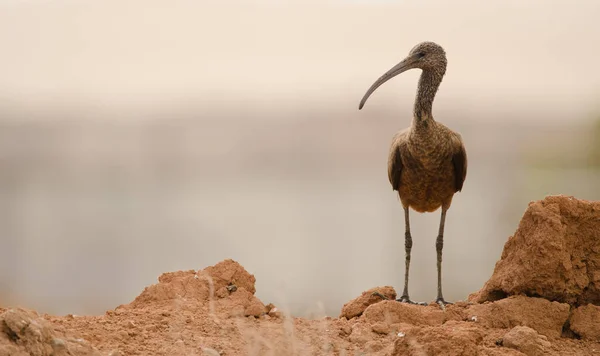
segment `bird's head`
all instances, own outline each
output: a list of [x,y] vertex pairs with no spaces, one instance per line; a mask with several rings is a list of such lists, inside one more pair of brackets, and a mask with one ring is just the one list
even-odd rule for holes
[[431,71],[435,71],[442,75],[445,73],[447,62],[445,51],[441,46],[433,42],[422,42],[413,47],[407,56],[399,63],[385,73],[371,86],[363,97],[359,105],[359,110],[362,108],[369,97],[377,88],[392,78],[405,71],[416,68]]

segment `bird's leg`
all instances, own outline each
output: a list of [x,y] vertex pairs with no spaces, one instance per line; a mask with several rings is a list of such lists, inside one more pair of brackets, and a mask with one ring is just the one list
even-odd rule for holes
[[405,262],[405,275],[404,288],[402,296],[396,301],[412,304],[419,304],[424,305],[427,303],[421,303],[410,300],[408,291],[409,271],[411,256],[412,243],[412,239],[410,231],[409,214],[408,206],[404,208],[405,214],[405,255],[406,253]]
[[447,208],[442,208],[442,210],[439,229],[439,233],[436,241],[437,261],[437,297],[436,302],[443,308],[448,304],[453,304],[444,300],[442,292],[442,260],[443,240],[443,236],[445,220]]

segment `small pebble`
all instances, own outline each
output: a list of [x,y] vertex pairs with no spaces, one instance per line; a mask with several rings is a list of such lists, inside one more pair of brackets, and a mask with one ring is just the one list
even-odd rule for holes
[[202,355],[205,356],[220,356],[220,353],[217,351],[211,348],[202,348]]

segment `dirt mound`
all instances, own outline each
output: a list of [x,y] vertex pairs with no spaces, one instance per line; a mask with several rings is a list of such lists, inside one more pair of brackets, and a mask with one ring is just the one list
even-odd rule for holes
[[200,271],[181,271],[164,274],[129,304],[122,305],[99,316],[42,316],[22,310],[0,310],[0,355],[181,355],[393,355],[594,355],[600,352],[600,307],[586,303],[599,300],[597,286],[599,213],[598,204],[565,197],[551,197],[530,205],[515,236],[510,238],[492,277],[480,292],[471,296],[470,301],[457,302],[442,309],[435,303],[425,306],[404,304],[395,301],[396,291],[390,286],[371,288],[343,306],[339,318],[328,317],[316,320],[290,317],[271,304],[265,305],[255,295],[255,278],[234,260],[226,260]]
[[[145,309],[151,306],[169,306],[176,302],[194,303],[198,306],[209,306],[211,314],[215,312],[215,308],[222,312],[232,315],[253,316],[258,317],[268,312],[265,306],[255,295],[255,277],[247,272],[238,262],[229,259],[199,271],[194,270],[165,273],[158,278],[159,283],[148,287],[129,305],[120,306],[124,308],[130,308]],[[227,297],[231,297],[224,301],[222,299]]]
[[324,350],[351,350],[353,344],[347,340],[352,332],[354,323],[337,319],[307,320],[284,315],[271,304],[265,306],[254,294],[254,278],[233,260],[227,260],[197,272],[189,271],[166,273],[159,277],[159,283],[148,287],[130,304],[120,306],[102,316],[46,317],[54,324],[80,334],[104,351],[117,349],[124,355],[270,355],[318,354]]
[[577,306],[590,303],[600,305],[600,202],[591,202],[563,196],[551,196],[539,201],[530,203],[515,234],[509,238],[505,245],[501,258],[496,264],[493,275],[479,292],[470,296],[470,300],[475,302],[494,301],[510,295],[519,295],[536,296]]

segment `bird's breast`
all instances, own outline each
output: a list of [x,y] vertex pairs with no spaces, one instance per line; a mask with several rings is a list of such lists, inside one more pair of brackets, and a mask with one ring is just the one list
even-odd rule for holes
[[413,207],[416,211],[425,212],[434,211],[446,202],[449,201],[454,193],[454,171],[451,161],[451,157],[447,154],[441,148],[433,146],[434,147],[415,147],[402,157],[403,165],[398,192],[402,201],[407,205]]

